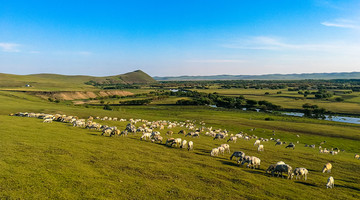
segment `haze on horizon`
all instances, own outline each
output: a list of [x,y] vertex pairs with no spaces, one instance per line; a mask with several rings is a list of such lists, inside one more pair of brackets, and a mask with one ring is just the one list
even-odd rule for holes
[[347,72],[360,71],[360,2],[356,0],[343,1],[337,0],[282,0],[272,1],[262,0],[254,1],[246,0],[210,1],[206,0],[190,1],[167,1],[163,0],[145,1],[138,0],[128,1],[59,1],[55,2],[43,1],[12,1],[0,0],[0,73],[22,74],[51,73],[74,75],[87,75],[102,76],[120,74],[140,69],[152,76],[211,75],[229,74],[234,75],[283,74],[302,73]]

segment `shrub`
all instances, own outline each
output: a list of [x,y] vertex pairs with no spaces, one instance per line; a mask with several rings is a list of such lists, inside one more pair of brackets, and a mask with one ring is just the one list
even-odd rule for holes
[[345,100],[341,97],[337,97],[336,99],[335,97],[335,101],[340,102],[344,101]]

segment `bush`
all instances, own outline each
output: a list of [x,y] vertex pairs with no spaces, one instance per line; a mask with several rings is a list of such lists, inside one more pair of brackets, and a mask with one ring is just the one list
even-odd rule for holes
[[274,121],[274,119],[269,117],[265,118],[265,121]]
[[344,101],[345,100],[341,97],[337,97],[336,99],[335,97],[335,101],[340,102]]
[[111,106],[107,104],[108,105],[106,105],[102,108],[105,110],[112,110]]

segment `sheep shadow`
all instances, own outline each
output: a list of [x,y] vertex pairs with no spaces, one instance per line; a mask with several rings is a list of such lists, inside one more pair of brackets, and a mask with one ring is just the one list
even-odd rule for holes
[[231,162],[228,160],[221,160],[222,163],[226,165],[238,167],[240,166],[235,162]]
[[351,186],[337,185],[335,183],[335,189],[337,187],[349,189],[355,190],[359,192],[360,192],[360,188],[353,187]]
[[253,174],[264,175],[267,173],[264,173],[264,171],[260,169],[251,169],[253,170],[249,170],[245,171],[245,172]]
[[307,186],[318,187],[317,185],[311,183],[299,181],[293,181],[296,183],[302,184]]

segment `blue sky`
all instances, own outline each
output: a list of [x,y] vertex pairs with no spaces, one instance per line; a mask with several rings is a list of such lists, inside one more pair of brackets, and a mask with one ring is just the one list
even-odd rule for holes
[[99,76],[119,74],[140,69],[154,76],[233,74],[305,73],[320,72],[341,72],[360,71],[360,1],[356,0],[228,0],[182,0],[174,1],[162,0],[142,1],[138,0],[120,1],[97,1],[93,0],[73,1],[32,1],[0,0],[0,72],[16,74],[49,73],[94,75]]

